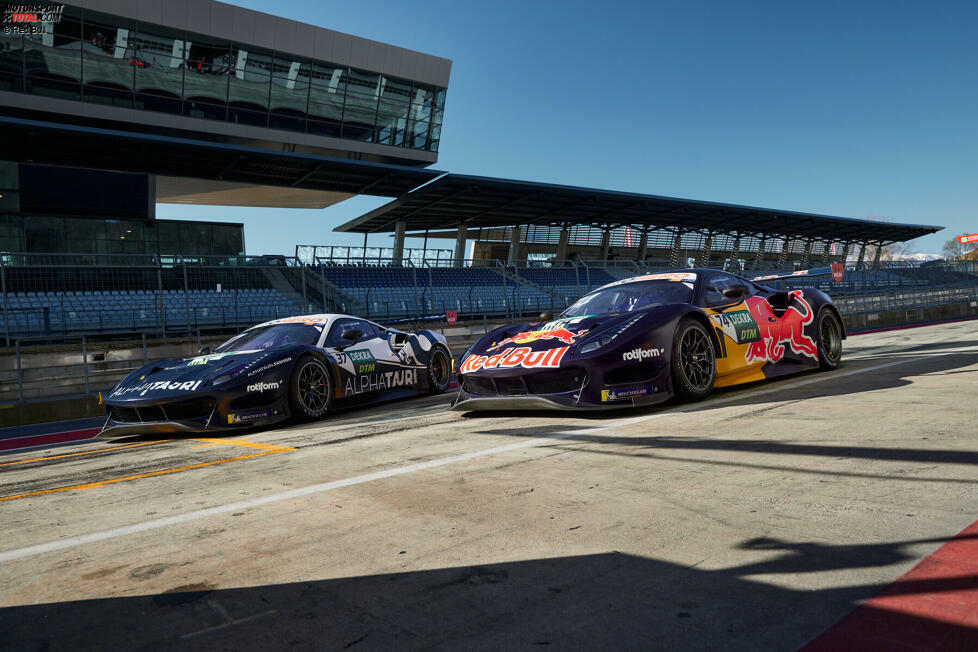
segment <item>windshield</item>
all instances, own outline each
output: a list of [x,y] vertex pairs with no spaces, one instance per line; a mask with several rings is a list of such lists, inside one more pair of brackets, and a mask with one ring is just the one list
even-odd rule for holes
[[322,331],[322,327],[306,324],[276,324],[247,330],[218,347],[214,352],[221,352],[255,350],[261,350],[290,345],[315,345]]
[[619,284],[601,289],[584,296],[575,303],[562,312],[561,317],[577,317],[591,315],[613,313],[623,313],[654,306],[676,303],[690,303],[692,298],[692,283],[660,280]]

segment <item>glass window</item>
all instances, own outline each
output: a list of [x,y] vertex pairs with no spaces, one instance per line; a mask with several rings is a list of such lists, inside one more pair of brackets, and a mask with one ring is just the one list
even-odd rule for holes
[[228,120],[232,122],[262,126],[267,126],[271,73],[273,65],[273,54],[269,51],[242,45],[236,43],[232,48],[230,56],[220,63],[219,73],[227,75],[229,82]]
[[231,56],[230,43],[193,34],[188,34],[186,39],[192,42],[188,50],[187,69],[184,79],[184,114],[194,117],[225,120],[228,97],[229,71],[231,67]]
[[184,78],[189,51],[189,44],[183,31],[140,23],[138,32],[128,34],[126,62],[133,67],[136,108],[171,113],[180,113],[182,109],[181,97],[183,92]]
[[656,306],[678,303],[690,303],[692,296],[693,282],[661,280],[653,280],[624,283],[597,290],[583,297],[562,312],[561,317],[580,317],[589,315],[628,312]]
[[[50,32],[53,42],[51,45],[57,46],[69,40],[78,40],[82,38],[82,9],[65,5],[62,12],[62,16],[60,21],[51,25],[50,28],[45,27],[46,32]],[[93,12],[93,16],[97,17],[100,15]]]
[[69,99],[78,99],[80,90],[81,70],[81,52],[83,40],[70,40],[56,46],[47,34],[26,36],[25,41],[24,62],[28,85],[28,92],[36,94]]
[[380,90],[381,79],[380,75],[350,69],[343,118],[343,125],[342,138],[370,142],[374,141],[374,134]]
[[239,255],[243,254],[241,236],[242,232],[240,227],[236,226],[222,225],[215,225],[212,227],[213,235],[212,240],[213,244],[211,253],[218,255]]
[[378,135],[378,142],[385,144],[403,145],[408,118],[411,106],[410,102],[412,91],[411,84],[396,80],[385,78],[381,86],[382,90],[378,107],[377,126],[379,130]]
[[270,349],[284,346],[301,345],[316,345],[322,330],[321,326],[297,323],[281,323],[251,329],[235,337],[216,348],[215,352],[245,351]]
[[269,126],[275,128],[304,131],[310,89],[311,65],[309,61],[286,55],[276,53],[272,68],[271,92],[269,102],[270,113]]
[[0,90],[15,91],[22,91],[22,84],[24,49],[24,37],[17,35],[7,35],[0,31]]
[[714,274],[707,282],[704,288],[703,303],[706,306],[718,306],[732,303],[734,302],[723,296],[723,291],[732,286],[746,286],[750,288],[750,284],[743,280],[728,274]]
[[343,339],[343,333],[350,330],[358,330],[362,333],[361,340],[376,337],[376,329],[368,322],[364,320],[346,318],[342,318],[335,321],[323,346],[330,347],[335,347],[349,345],[349,341]]
[[56,252],[62,250],[65,237],[64,228],[64,219],[55,217],[30,217],[24,222],[27,250],[34,252]]
[[427,149],[430,124],[426,122],[415,122],[413,126],[413,132],[411,136],[411,147],[418,149]]

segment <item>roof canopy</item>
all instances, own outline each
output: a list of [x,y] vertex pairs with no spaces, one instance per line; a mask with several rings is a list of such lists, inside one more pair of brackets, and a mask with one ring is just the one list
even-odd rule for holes
[[230,144],[90,127],[61,124],[9,117],[0,117],[0,159],[14,161],[121,171],[313,190],[396,197],[442,174],[433,170],[239,146]]
[[905,241],[938,231],[944,227],[900,224],[640,194],[455,174],[447,174],[335,229],[339,231],[365,233],[394,231],[396,222],[405,220],[407,228],[414,230],[451,228],[461,224],[469,228],[529,225],[620,227],[629,226],[636,228],[770,235],[839,241],[876,242]]

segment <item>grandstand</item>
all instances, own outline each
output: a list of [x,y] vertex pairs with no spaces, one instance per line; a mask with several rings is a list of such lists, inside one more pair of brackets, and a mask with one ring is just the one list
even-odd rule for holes
[[[564,308],[586,292],[616,280],[658,269],[634,262],[607,261],[600,265],[550,260],[509,267],[499,261],[467,260],[461,268],[443,260],[396,266],[389,260],[372,265],[338,264],[326,258],[309,263],[287,256],[165,258],[154,256],[0,254],[3,326],[8,345],[21,338],[54,339],[82,334],[93,335],[157,334],[238,329],[271,319],[317,311],[353,313],[380,321],[435,318],[452,309],[462,318],[517,317]],[[898,291],[918,291],[914,298],[951,288],[978,286],[978,261],[947,264],[888,264],[876,269],[850,263],[842,282],[834,282],[830,276],[800,277],[787,280],[786,287],[817,287],[836,297],[875,295]]]

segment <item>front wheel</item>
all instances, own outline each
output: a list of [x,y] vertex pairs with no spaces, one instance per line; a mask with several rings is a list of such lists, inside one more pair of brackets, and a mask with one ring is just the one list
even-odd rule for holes
[[428,362],[427,368],[429,391],[432,393],[442,393],[446,391],[451,381],[451,362],[448,354],[444,349],[439,347],[433,350]]
[[838,317],[832,310],[824,309],[818,315],[818,355],[820,369],[829,370],[837,368],[841,360],[842,350],[842,328]]
[[332,383],[328,369],[323,362],[313,356],[306,356],[299,360],[294,369],[290,380],[289,395],[290,406],[294,417],[300,420],[310,420],[319,418],[326,414],[332,399]]
[[687,317],[682,320],[677,327],[673,341],[672,360],[672,376],[675,394],[681,399],[697,401],[706,397],[712,390],[716,374],[715,355],[711,339],[705,327],[697,320]]

